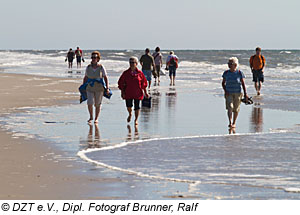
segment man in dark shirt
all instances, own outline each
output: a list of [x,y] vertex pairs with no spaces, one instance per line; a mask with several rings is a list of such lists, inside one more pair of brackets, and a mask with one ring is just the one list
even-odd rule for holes
[[152,77],[152,71],[155,71],[155,67],[154,58],[150,55],[150,51],[148,47],[145,51],[145,54],[141,56],[140,61],[141,66],[142,64],[142,70],[148,82],[148,89],[150,89]]
[[75,55],[74,50],[73,52],[72,48],[70,48],[68,53],[67,54],[65,61],[69,60],[68,61],[68,64],[70,69],[72,69],[72,66]]

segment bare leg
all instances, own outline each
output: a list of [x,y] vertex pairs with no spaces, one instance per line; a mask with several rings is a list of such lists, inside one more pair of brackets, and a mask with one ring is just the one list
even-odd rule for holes
[[172,86],[173,82],[172,76],[170,76],[170,86]]
[[100,108],[101,106],[97,107],[94,109],[96,110],[95,117],[95,121],[93,122],[98,123],[98,119],[100,112]]
[[232,125],[232,111],[230,110],[229,109],[227,113],[229,122],[228,128],[229,127],[233,126]]
[[257,83],[256,81],[254,85],[257,92],[257,96],[258,95],[260,94],[259,90],[260,91],[259,89],[258,82]]
[[259,81],[258,89],[258,93],[260,96],[260,91],[262,86],[262,82]]
[[148,83],[148,87],[150,90],[151,85],[151,81],[149,81]]
[[132,108],[131,107],[127,107],[128,115],[129,113],[127,120],[128,124],[131,120],[132,114]]
[[90,116],[89,120],[87,121],[90,122],[93,120],[93,105],[88,105],[88,109]]
[[232,128],[235,128],[236,126],[236,121],[238,116],[238,112],[234,112],[233,115],[233,119]]
[[138,125],[138,119],[140,111],[139,109],[137,110],[135,110],[135,125]]
[[173,76],[173,86],[175,86],[175,76]]

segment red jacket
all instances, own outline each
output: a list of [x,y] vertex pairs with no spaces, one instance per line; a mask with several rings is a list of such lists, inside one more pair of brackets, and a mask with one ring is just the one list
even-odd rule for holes
[[128,70],[124,71],[119,79],[118,83],[118,87],[125,95],[124,99],[137,99],[142,100],[144,95],[143,90],[144,89],[146,89],[147,85],[147,80],[143,73],[143,72],[138,69],[133,73],[130,68]]

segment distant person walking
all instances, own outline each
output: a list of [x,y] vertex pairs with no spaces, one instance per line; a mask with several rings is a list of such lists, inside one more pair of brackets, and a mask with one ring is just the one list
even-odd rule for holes
[[155,51],[152,56],[153,56],[155,64],[155,71],[153,73],[154,79],[155,77],[155,83],[157,78],[158,80],[158,84],[160,81],[160,71],[163,63],[162,60],[162,54],[160,52],[160,48],[158,47],[156,47]]
[[155,65],[153,57],[150,55],[150,51],[148,47],[147,49],[146,47],[145,54],[141,56],[140,61],[141,66],[142,64],[142,71],[144,74],[148,82],[148,89],[150,89],[151,85],[152,75],[152,71],[155,72]]
[[83,80],[83,83],[88,83],[87,88],[86,86],[87,98],[87,104],[90,117],[88,121],[89,124],[93,119],[93,104],[95,107],[95,117],[94,124],[98,123],[98,118],[100,113],[100,109],[104,92],[105,88],[103,87],[105,86],[108,92],[109,87],[109,83],[106,70],[105,69],[103,65],[99,64],[99,63],[101,56],[100,52],[96,51],[94,51],[91,55],[91,59],[92,59],[91,63],[87,66],[85,76]]
[[255,82],[255,84],[254,84],[258,97],[260,94],[261,88],[264,81],[264,69],[266,61],[265,62],[265,58],[262,54],[261,56],[261,49],[262,48],[258,47],[256,49],[256,54],[250,57],[249,63],[250,61],[250,66],[253,76],[253,82]]
[[178,58],[174,53],[175,52],[171,51],[169,56],[167,57],[166,64],[166,70],[169,70],[170,82],[170,86],[175,85],[175,83],[176,71],[178,67],[178,63],[179,59]]
[[134,102],[135,120],[135,125],[138,125],[138,119],[140,111],[140,101],[143,99],[144,95],[148,98],[149,96],[146,89],[147,87],[147,80],[145,76],[142,71],[140,71],[137,67],[138,63],[138,59],[135,57],[131,57],[129,60],[130,68],[123,72],[118,81],[118,87],[121,91],[121,97],[126,100],[126,105],[128,113],[129,114],[127,120],[128,124],[131,120],[132,114],[133,101]]
[[73,48],[70,48],[68,53],[67,54],[65,61],[68,61],[68,68],[72,69],[73,62],[75,54],[73,50],[71,49]]
[[[244,81],[245,77],[243,72],[237,69],[238,67],[238,59],[235,57],[231,57],[228,62],[228,64],[229,70],[225,71],[222,76],[223,77],[222,86],[224,90],[226,103],[226,106],[229,122],[228,128],[235,128],[236,126],[236,122],[240,108],[241,100],[242,99],[241,86],[242,86],[244,92],[244,96],[247,102],[248,98],[248,96],[247,96],[245,83]],[[232,120],[232,113],[233,115],[233,123]]]
[[84,63],[83,52],[78,46],[77,49],[75,51],[76,58],[77,64],[77,68],[81,68],[81,61],[83,61]]

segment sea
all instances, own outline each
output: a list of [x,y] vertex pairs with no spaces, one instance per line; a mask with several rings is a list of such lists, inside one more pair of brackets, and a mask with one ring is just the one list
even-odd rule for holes
[[[249,58],[256,53],[252,50],[174,50],[180,61],[176,79],[176,86],[169,86],[168,72],[162,68],[161,82],[153,84],[150,92],[152,99],[152,108],[142,108],[138,127],[126,122],[127,112],[117,87],[117,81],[120,76],[129,66],[128,61],[131,56],[141,57],[143,50],[101,50],[101,62],[107,70],[113,93],[112,99],[103,101],[99,125],[90,125],[86,123],[88,116],[86,105],[75,101],[64,106],[42,107],[24,107],[21,112],[0,117],[1,127],[12,133],[13,137],[37,138],[50,143],[60,150],[60,154],[45,155],[58,162],[64,160],[85,165],[76,171],[80,174],[87,174],[94,178],[113,177],[121,181],[110,184],[109,189],[95,188],[95,192],[109,198],[128,199],[172,199],[176,198],[197,199],[300,199],[300,50],[263,50],[262,54],[266,57],[265,78],[261,96],[256,96],[249,64]],[[68,69],[65,60],[67,50],[0,50],[0,73],[29,74],[44,77],[59,77],[81,83],[92,50],[83,50],[85,61],[81,68],[76,68],[75,59],[73,69]],[[248,94],[255,100],[253,105],[242,105],[235,130],[228,130],[223,91],[221,85],[223,71],[228,70],[227,63],[230,57],[237,57],[239,61],[239,69],[245,73]],[[171,50],[163,50],[162,53],[164,62]]]

